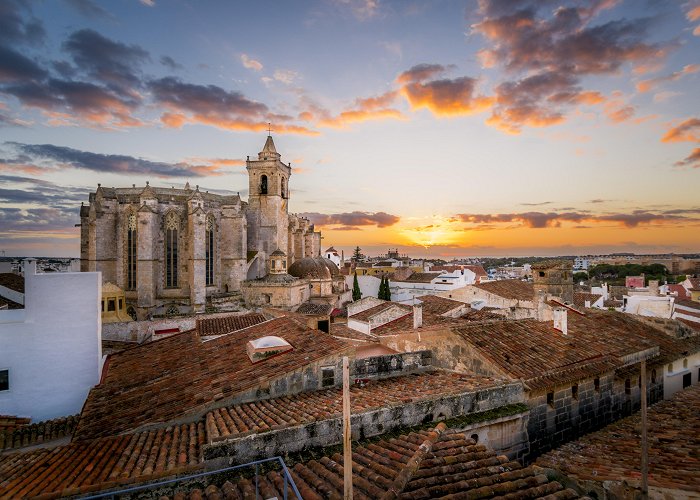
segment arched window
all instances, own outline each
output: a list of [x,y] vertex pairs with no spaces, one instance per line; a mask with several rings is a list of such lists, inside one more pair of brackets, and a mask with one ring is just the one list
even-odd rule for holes
[[214,238],[215,223],[213,217],[208,217],[206,223],[206,285],[209,286],[214,284]]
[[280,187],[281,197],[284,198],[286,197],[285,185],[285,181],[284,177],[281,177],[280,183]]
[[260,194],[267,194],[268,192],[268,180],[266,175],[262,175],[261,177],[260,190]]
[[136,273],[137,251],[137,219],[136,215],[132,213],[127,217],[126,260],[126,276],[127,274],[126,287],[127,290],[136,290]]
[[178,238],[179,222],[177,212],[171,212],[166,216],[165,227],[165,287],[178,287]]

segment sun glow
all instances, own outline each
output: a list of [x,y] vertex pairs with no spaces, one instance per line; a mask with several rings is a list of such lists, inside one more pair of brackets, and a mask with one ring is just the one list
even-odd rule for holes
[[408,228],[401,230],[401,234],[412,244],[428,248],[435,246],[441,246],[466,245],[467,233],[462,227],[462,224],[452,219],[440,216],[433,216],[428,224]]

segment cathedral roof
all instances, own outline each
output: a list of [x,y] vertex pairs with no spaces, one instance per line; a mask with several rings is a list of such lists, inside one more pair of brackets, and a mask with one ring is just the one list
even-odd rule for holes
[[339,271],[336,265],[328,259],[319,256],[317,257],[307,257],[294,262],[289,268],[289,272],[290,274],[299,278],[324,279],[328,279],[339,274]]

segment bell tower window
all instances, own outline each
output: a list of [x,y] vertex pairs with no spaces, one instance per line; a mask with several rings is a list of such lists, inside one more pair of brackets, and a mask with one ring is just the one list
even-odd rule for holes
[[262,175],[261,177],[260,190],[260,194],[264,195],[268,194],[268,180],[266,175]]
[[165,233],[165,287],[178,287],[178,235],[179,223],[177,213],[171,212],[166,216]]
[[208,217],[206,224],[206,286],[214,285],[214,218]]
[[126,270],[127,277],[126,290],[136,290],[136,280],[137,236],[136,232],[137,226],[137,219],[135,214],[129,214],[127,221],[127,239],[126,243],[127,247],[126,252]]

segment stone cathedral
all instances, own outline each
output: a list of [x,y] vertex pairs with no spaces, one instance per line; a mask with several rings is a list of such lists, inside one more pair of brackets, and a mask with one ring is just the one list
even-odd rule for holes
[[185,189],[146,187],[106,188],[98,184],[97,191],[89,194],[89,204],[81,206],[81,271],[102,271],[103,283],[113,283],[124,290],[127,310],[132,317],[143,319],[155,316],[204,312],[211,301],[244,301],[243,289],[252,290],[257,295],[244,297],[248,306],[269,305],[292,307],[309,299],[309,281],[287,274],[287,268],[297,261],[320,259],[320,234],[308,220],[288,212],[291,166],[282,162],[270,135],[256,161],[248,158],[246,165],[249,182],[249,202],[242,201],[239,195],[218,195],[185,185]]

